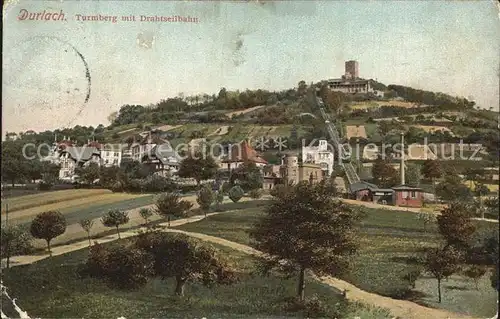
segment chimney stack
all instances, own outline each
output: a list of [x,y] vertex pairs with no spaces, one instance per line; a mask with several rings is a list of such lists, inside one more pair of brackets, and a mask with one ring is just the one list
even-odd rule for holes
[[400,170],[401,176],[401,185],[404,185],[405,183],[405,165],[404,158],[405,154],[404,141],[404,135],[405,134],[401,133],[401,145],[402,143],[401,158]]

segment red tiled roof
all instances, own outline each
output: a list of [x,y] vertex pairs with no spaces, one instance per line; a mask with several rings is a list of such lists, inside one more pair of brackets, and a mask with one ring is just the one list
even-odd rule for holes
[[248,161],[256,163],[268,164],[268,162],[259,155],[250,145],[247,141],[244,141],[239,144],[232,145],[229,155],[223,162],[244,162]]
[[87,146],[92,147],[96,147],[97,149],[101,149],[102,147],[102,146],[99,142],[95,141],[91,141],[91,142],[87,144]]

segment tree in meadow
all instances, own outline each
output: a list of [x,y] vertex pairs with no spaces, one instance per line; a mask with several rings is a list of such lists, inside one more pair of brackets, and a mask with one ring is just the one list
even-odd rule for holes
[[437,279],[438,283],[438,301],[440,304],[442,300],[441,285],[442,280],[446,278],[459,271],[461,262],[463,258],[462,253],[454,248],[455,247],[450,246],[449,247],[439,248],[432,248],[427,252],[424,265],[426,270],[430,273]]
[[135,246],[148,252],[154,259],[154,270],[156,275],[164,279],[169,278],[175,278],[175,294],[179,296],[184,296],[186,283],[193,282],[199,282],[206,286],[210,287],[215,284],[231,284],[236,280],[235,271],[228,261],[217,249],[196,239],[177,234],[173,235],[162,232],[150,232],[139,235],[136,241]]
[[37,215],[32,222],[30,228],[31,235],[35,238],[42,239],[46,241],[47,245],[47,249],[51,257],[52,253],[50,245],[51,240],[63,234],[66,230],[66,219],[60,212],[56,211],[46,211],[48,212],[43,212]]
[[185,217],[188,211],[192,208],[193,205],[190,201],[182,200],[180,195],[175,193],[167,193],[160,195],[156,201],[155,208],[156,213],[168,219],[168,227],[170,227],[170,222],[172,217]]
[[356,228],[360,215],[352,208],[331,195],[330,186],[326,183],[310,184],[306,182],[302,182],[294,186],[289,186],[286,192],[279,193],[272,199],[263,216],[255,225],[250,234],[254,247],[267,255],[261,260],[260,265],[264,273],[268,273],[272,269],[277,269],[289,275],[298,274],[298,286],[297,295],[300,300],[304,300],[305,292],[305,272],[310,269],[319,275],[328,275],[337,276],[346,271],[349,267],[350,256],[355,253],[358,245],[357,240],[358,236]]
[[210,209],[210,207],[214,201],[215,198],[214,193],[211,188],[212,187],[206,186],[205,186],[198,192],[197,197],[197,202],[199,206],[203,212],[206,218],[207,213]]
[[82,228],[87,234],[88,239],[89,243],[89,246],[91,246],[91,240],[90,231],[94,224],[94,221],[89,219],[83,219],[79,221],[79,224]]
[[121,239],[120,235],[119,226],[122,225],[127,224],[129,221],[128,213],[123,211],[117,210],[109,210],[101,219],[102,224],[107,227],[115,227],[117,231],[118,237],[120,239]]

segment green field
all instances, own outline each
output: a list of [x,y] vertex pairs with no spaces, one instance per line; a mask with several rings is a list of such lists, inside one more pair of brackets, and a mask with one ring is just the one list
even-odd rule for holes
[[[286,279],[274,273],[265,278],[255,272],[255,265],[252,257],[225,247],[218,247],[237,264],[240,281],[232,286],[217,286],[211,289],[198,284],[189,283],[186,288],[186,297],[180,298],[173,296],[174,283],[171,279],[164,281],[157,279],[152,280],[143,288],[132,291],[122,291],[113,289],[96,279],[88,278],[82,279],[77,276],[78,267],[85,261],[88,255],[88,249],[84,249],[68,254],[47,259],[31,265],[12,268],[2,274],[3,281],[9,290],[9,294],[17,299],[17,304],[31,316],[38,318],[117,318],[123,316],[127,318],[281,318],[304,318],[304,314],[285,310],[285,299],[294,296],[296,288],[296,278]],[[383,319],[390,318],[388,311],[363,306],[357,303],[346,303],[339,294],[330,287],[319,283],[308,276],[306,286],[306,295],[311,296],[316,295],[328,312],[330,318],[340,312],[343,318]],[[2,311],[8,315],[14,315],[11,305],[3,300]],[[128,240],[121,240],[105,245],[116,245]]]
[[[408,281],[403,278],[410,270],[420,266],[412,261],[424,248],[437,245],[439,240],[435,225],[430,225],[424,230],[423,222],[416,219],[416,214],[406,212],[366,209],[366,216],[363,221],[360,231],[360,250],[353,262],[353,268],[350,274],[342,278],[365,290],[398,299],[408,299],[423,304],[478,316],[492,316],[496,310],[496,294],[489,284],[489,275],[484,276],[480,282],[480,291],[476,291],[474,285],[462,277],[456,276],[451,277],[443,286],[443,303],[437,304],[437,284],[436,280],[424,276],[416,282],[416,291],[410,291]],[[177,228],[187,231],[202,233],[249,245],[250,241],[247,232],[262,213],[262,207],[252,207],[244,210],[212,216],[199,222],[183,225]],[[492,223],[478,222],[478,227],[494,232],[499,224]]]
[[91,197],[104,194],[111,194],[112,192],[106,189],[72,189],[68,190],[64,190],[44,193],[21,196],[11,198],[2,202],[2,215],[5,211],[7,203],[9,212],[12,212],[39,206],[62,202],[71,200]]
[[[33,197],[39,195],[30,195],[18,197],[8,200],[9,206],[9,221],[18,224],[28,223],[39,213],[52,210],[59,211],[65,215],[68,223],[75,223],[84,216],[87,218],[93,218],[98,217],[106,211],[112,209],[130,209],[151,204],[153,200],[153,195],[147,194],[139,194],[113,193],[108,190],[90,190],[81,189],[77,190],[52,192],[43,197]],[[12,212],[10,208],[10,202],[15,200],[16,207],[30,207],[23,209],[18,209]],[[2,220],[6,219],[7,215],[3,213]],[[25,203],[21,199],[29,197]],[[65,198],[61,198],[61,195],[70,195]]]

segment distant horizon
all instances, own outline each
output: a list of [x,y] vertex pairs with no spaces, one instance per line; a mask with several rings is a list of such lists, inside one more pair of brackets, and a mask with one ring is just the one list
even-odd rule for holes
[[[215,94],[223,87],[230,91],[257,90],[279,91],[294,88],[301,79],[308,83],[340,77],[344,72],[344,61],[358,60],[360,78],[373,79],[386,85],[394,84],[471,99],[481,108],[499,111],[500,22],[496,5],[491,1],[465,2],[436,1],[415,3],[396,1],[374,2],[341,1],[239,2],[165,2],[143,1],[138,2],[96,1],[89,2],[21,0],[4,7],[2,106],[2,140],[6,132],[43,131],[66,127],[108,125],[107,116],[124,105],[150,105],[178,95]],[[58,13],[62,11],[67,21],[29,21],[17,19],[22,8],[32,13],[49,11]],[[174,16],[193,17],[192,22],[125,22],[119,18],[132,15],[163,16],[162,21]],[[117,23],[101,21],[77,21],[76,15],[90,15],[95,14],[115,16]]]

